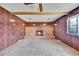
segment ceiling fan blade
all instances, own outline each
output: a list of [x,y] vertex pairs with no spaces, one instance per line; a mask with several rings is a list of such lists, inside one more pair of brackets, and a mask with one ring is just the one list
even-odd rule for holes
[[39,9],[41,13],[43,10],[43,8],[42,3],[39,3]]
[[33,4],[35,3],[24,3],[24,5],[28,5]]

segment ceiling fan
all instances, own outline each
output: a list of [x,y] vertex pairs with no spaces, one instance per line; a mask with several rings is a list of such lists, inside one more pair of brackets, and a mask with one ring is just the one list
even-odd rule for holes
[[[42,3],[39,3],[39,11],[42,12],[43,10],[43,8]],[[28,5],[33,4],[35,3],[24,3],[24,5]]]
[[[69,13],[67,12],[49,12],[51,11],[47,12],[44,12],[43,4],[41,3],[37,3],[39,4],[38,8],[39,6],[39,11],[41,12],[23,12],[25,11],[19,12],[11,12],[11,14],[22,15],[58,15],[65,14],[65,15]],[[25,5],[29,5],[34,4],[36,3],[22,3]]]

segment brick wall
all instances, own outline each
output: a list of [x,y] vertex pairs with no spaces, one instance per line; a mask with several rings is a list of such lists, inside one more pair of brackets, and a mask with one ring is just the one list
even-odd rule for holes
[[46,26],[43,26],[43,23],[40,24],[40,23],[37,24],[38,23],[34,23],[35,24],[37,25],[34,26],[33,25],[33,23],[31,23],[30,24],[26,24],[26,31],[25,29],[26,33],[26,36],[36,36],[36,30],[41,30],[42,28],[43,32],[43,36],[53,36],[54,32],[53,34],[53,26],[50,22],[49,25],[47,22]]
[[[24,33],[25,26],[21,24],[25,23],[24,22],[23,20],[14,15],[10,14],[10,12],[9,12],[3,8],[1,6],[0,9],[0,50],[1,50],[11,45],[24,37],[24,35],[25,31]],[[11,19],[14,19],[16,21],[14,22],[10,22]]]
[[55,34],[56,38],[57,38],[69,45],[74,48],[78,50],[79,50],[79,36],[68,35],[67,32],[67,23],[66,22],[68,17],[74,16],[75,15],[79,13],[78,10],[79,12],[79,7],[77,8],[72,11],[67,15],[62,17],[56,21],[55,20],[54,24],[58,24],[59,25],[55,26],[54,27],[55,32],[54,30]]

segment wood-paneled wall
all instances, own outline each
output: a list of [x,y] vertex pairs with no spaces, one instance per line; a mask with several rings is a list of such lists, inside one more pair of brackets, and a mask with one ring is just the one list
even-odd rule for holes
[[[0,50],[1,50],[11,45],[19,40],[24,38],[25,32],[25,26],[22,24],[26,23],[21,19],[14,15],[10,14],[10,12],[9,12],[3,8],[1,6],[0,9]],[[15,22],[10,22],[11,19],[15,20]]]
[[74,16],[75,15],[79,13],[79,7],[73,10],[67,15],[62,17],[53,23],[58,25],[54,25],[54,30],[56,38],[57,38],[69,45],[74,48],[78,50],[79,50],[79,36],[68,35],[67,32],[67,22],[66,22],[68,17]]

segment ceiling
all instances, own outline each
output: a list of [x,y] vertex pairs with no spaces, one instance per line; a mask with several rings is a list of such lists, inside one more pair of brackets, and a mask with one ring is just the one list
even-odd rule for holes
[[[23,4],[25,3],[0,3],[0,7],[1,6],[11,12],[40,12],[39,10],[39,6],[38,8],[39,4],[37,3],[26,5]],[[41,4],[43,5],[43,12],[69,12],[79,6],[79,3],[45,3]],[[57,15],[15,15],[17,16],[24,20],[24,21],[29,22],[52,22],[59,18],[60,17],[64,15],[65,14],[59,14]]]

